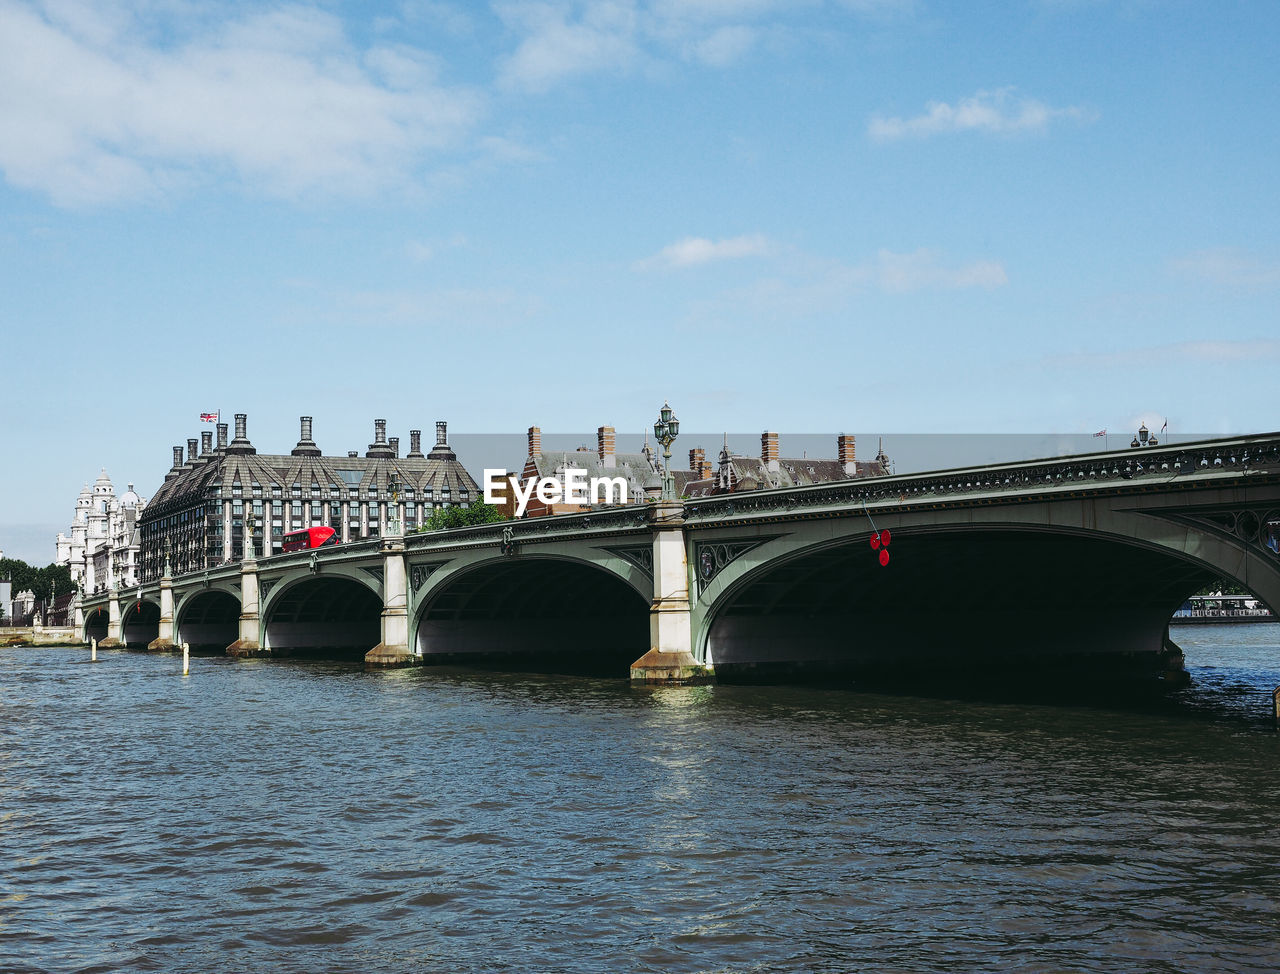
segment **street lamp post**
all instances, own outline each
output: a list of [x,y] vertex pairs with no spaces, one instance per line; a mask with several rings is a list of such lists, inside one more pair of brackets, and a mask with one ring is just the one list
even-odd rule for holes
[[663,501],[676,501],[674,481],[669,464],[671,456],[671,445],[678,436],[679,422],[668,403],[664,402],[660,415],[653,428],[656,440],[663,446],[663,476],[661,497]]

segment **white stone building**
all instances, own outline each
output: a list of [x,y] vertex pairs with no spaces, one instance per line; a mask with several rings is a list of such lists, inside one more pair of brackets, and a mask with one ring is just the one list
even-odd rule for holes
[[55,563],[68,565],[73,581],[86,593],[106,591],[113,587],[123,588],[138,584],[140,537],[137,524],[147,501],[135,492],[131,482],[124,494],[117,497],[111,481],[104,469],[91,489],[86,484],[78,497],[69,535],[60,532],[57,536]]

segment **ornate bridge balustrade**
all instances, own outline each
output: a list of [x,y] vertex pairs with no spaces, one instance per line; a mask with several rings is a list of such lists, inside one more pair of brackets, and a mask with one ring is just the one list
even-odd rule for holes
[[[718,679],[758,679],[796,672],[843,671],[856,678],[990,670],[1092,674],[1177,669],[1178,650],[1168,639],[1167,620],[1187,596],[1216,577],[1238,580],[1275,610],[1280,603],[1280,434],[1184,444],[719,496],[681,504],[635,506],[366,541],[221,566],[84,601],[79,623],[133,644],[154,631],[153,648],[172,648],[182,643],[246,655],[362,654],[371,665],[481,661],[521,668],[569,667],[631,674],[638,679],[694,679],[713,666]],[[873,529],[890,531],[889,564],[883,567],[867,543]]]

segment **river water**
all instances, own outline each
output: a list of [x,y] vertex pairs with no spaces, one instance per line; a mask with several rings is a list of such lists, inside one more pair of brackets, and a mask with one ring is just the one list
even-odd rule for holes
[[349,664],[198,658],[184,679],[179,658],[103,652],[95,665],[76,649],[0,650],[0,971],[328,972],[507,971],[1274,971],[1280,967],[1280,736],[1271,729],[1270,692],[1280,681],[1280,625],[1177,628],[1196,685],[1160,706],[1022,704],[863,694],[835,688],[735,687],[632,689],[624,681],[434,669],[366,673]]

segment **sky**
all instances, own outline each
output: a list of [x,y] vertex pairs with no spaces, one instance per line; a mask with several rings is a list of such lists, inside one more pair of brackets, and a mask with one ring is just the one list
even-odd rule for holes
[[1116,447],[1140,424],[1210,435],[1275,430],[1280,352],[1280,60],[1274,56],[1280,4],[1186,0],[1030,0],[989,4],[910,0],[610,0],[227,3],[180,0],[0,0],[0,463],[0,550],[45,565],[79,494],[102,471],[149,497],[205,411],[248,414],[250,437],[261,452],[288,452],[307,414],[326,453],[368,448],[377,417],[407,444],[408,430],[448,420],[451,435],[520,434],[530,425],[583,438],[605,423],[638,435],[668,400],[689,432],[673,448],[717,447],[724,431],[756,441],[765,428],[787,434],[859,433],[859,457],[874,454],[865,436],[904,434],[1086,434],[1107,428]]

